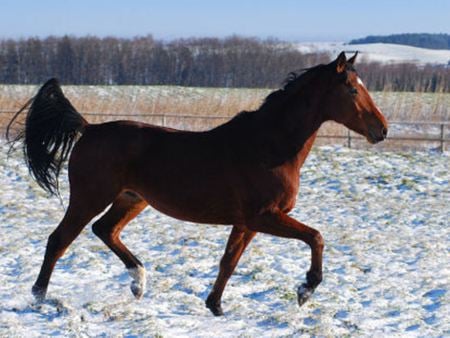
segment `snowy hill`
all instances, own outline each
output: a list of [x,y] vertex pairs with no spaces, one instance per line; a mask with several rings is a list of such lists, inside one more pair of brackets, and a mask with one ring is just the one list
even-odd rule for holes
[[442,64],[447,65],[450,61],[450,50],[435,50],[395,44],[376,43],[372,44],[359,44],[351,45],[341,42],[312,42],[308,43],[298,43],[297,45],[299,50],[306,53],[313,52],[329,52],[333,57],[342,51],[345,51],[349,53],[359,51],[361,57],[368,61],[373,61],[387,63],[412,62],[418,64]]

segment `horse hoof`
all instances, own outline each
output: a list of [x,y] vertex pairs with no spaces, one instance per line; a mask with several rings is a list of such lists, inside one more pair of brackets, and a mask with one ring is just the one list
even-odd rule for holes
[[46,288],[41,287],[37,285],[33,285],[32,289],[32,293],[35,298],[38,302],[40,302],[44,301],[46,294]]
[[137,267],[128,269],[129,273],[133,280],[131,283],[130,287],[132,292],[136,299],[141,299],[145,291],[146,281],[145,273],[145,269],[143,267],[139,266]]
[[311,296],[314,292],[315,288],[307,285],[308,284],[303,284],[297,288],[297,297],[299,306],[302,306]]
[[208,298],[205,303],[207,308],[212,312],[214,316],[223,316],[224,314],[222,309],[221,304],[213,301]]
[[134,281],[131,284],[130,288],[135,298],[139,300],[142,298],[145,290],[144,289],[141,285]]

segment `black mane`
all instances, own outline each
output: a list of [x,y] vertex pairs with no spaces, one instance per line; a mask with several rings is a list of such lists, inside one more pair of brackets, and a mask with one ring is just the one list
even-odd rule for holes
[[241,111],[236,116],[222,126],[237,125],[244,124],[254,120],[255,115],[263,111],[268,112],[276,109],[282,105],[291,94],[296,93],[302,89],[316,73],[320,69],[324,69],[325,65],[321,64],[313,67],[302,69],[298,71],[294,71],[288,74],[281,88],[270,93],[264,100],[260,107],[254,111]]
[[250,160],[258,162],[269,167],[275,167],[295,155],[304,140],[298,138],[306,138],[310,135],[297,131],[304,126],[290,123],[295,117],[289,113],[294,103],[291,99],[296,98],[307,101],[311,90],[317,90],[316,85],[311,85],[311,81],[320,77],[326,69],[324,65],[319,65],[314,67],[297,72],[290,73],[281,88],[269,94],[258,109],[253,111],[242,111],[229,121],[215,128],[213,132],[225,132],[228,136],[231,132],[235,136],[228,141],[236,144],[236,148],[240,148],[240,154],[246,154],[240,157],[239,161]]
[[277,106],[283,103],[291,94],[301,92],[304,86],[310,81],[312,77],[316,75],[317,71],[323,70],[326,65],[321,64],[310,68],[303,69],[297,72],[293,72],[289,73],[283,84],[282,88],[273,92],[267,96],[262,104],[259,109],[261,110],[272,109]]

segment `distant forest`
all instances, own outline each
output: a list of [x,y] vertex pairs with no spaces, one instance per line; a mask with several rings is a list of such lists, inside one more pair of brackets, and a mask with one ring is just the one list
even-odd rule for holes
[[406,34],[399,34],[384,36],[368,36],[364,38],[351,40],[348,44],[360,44],[381,43],[385,43],[406,45],[411,46],[432,49],[450,49],[450,35],[448,34],[410,33]]
[[[63,36],[65,37],[32,38],[16,40],[0,40],[0,83],[9,84],[40,84],[52,77],[58,77],[63,84],[88,85],[170,85],[216,87],[245,87],[272,88],[279,87],[289,73],[321,63],[330,62],[330,55],[323,53],[305,54],[298,51],[294,45],[275,40],[263,40],[252,38],[232,37],[220,39],[214,38],[196,38],[175,40],[168,42],[155,39],[151,36],[132,38],[134,39]],[[443,66],[419,66],[412,64],[399,64],[385,65],[378,63],[359,63],[356,67],[370,90],[450,92],[450,68]]]

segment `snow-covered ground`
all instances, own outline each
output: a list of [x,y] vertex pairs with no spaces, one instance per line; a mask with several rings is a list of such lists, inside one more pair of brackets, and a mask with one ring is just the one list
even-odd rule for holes
[[[30,179],[19,152],[6,161],[7,148],[2,141],[0,148],[0,175],[1,179],[0,210],[0,336],[34,337],[41,336],[63,336],[74,337],[97,336],[231,337],[316,336],[416,336],[437,337],[450,335],[450,220],[449,154],[427,153],[381,153],[332,147],[315,148],[305,164],[298,203],[291,215],[320,230],[326,241],[324,257],[324,280],[310,301],[301,308],[297,306],[295,288],[303,282],[310,258],[309,248],[301,242],[262,235],[256,237],[243,257],[222,298],[225,317],[216,318],[205,308],[204,301],[216,276],[219,262],[230,229],[226,227],[199,225],[175,220],[148,209],[126,228],[123,235],[124,241],[146,265],[148,291],[141,301],[135,301],[129,289],[130,278],[119,260],[97,239],[88,226],[57,265],[48,292],[48,300],[39,305],[34,302],[30,290],[41,264],[48,236],[62,217],[63,209],[56,198],[48,198]],[[67,174],[63,172],[62,193],[67,198]]]
[[399,62],[411,62],[419,64],[442,64],[447,65],[450,61],[450,50],[436,50],[403,45],[382,43],[364,44],[359,44],[351,45],[341,42],[313,42],[309,43],[302,43],[296,44],[299,50],[306,53],[317,52],[328,52],[334,57],[342,51],[352,53],[359,50],[360,57],[370,61],[374,61],[386,63]]

